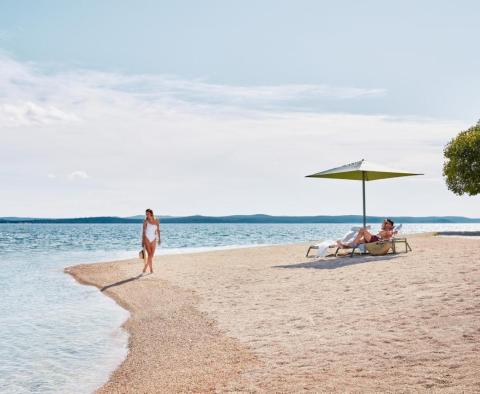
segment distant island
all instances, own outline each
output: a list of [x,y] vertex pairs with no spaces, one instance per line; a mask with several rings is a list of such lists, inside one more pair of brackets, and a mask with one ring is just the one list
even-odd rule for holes
[[[180,217],[170,216],[159,216],[161,223],[224,223],[228,224],[237,223],[264,223],[295,224],[309,223],[313,224],[318,223],[362,223],[362,215],[318,216],[273,216],[261,214],[255,214],[253,215],[208,216],[197,215]],[[114,217],[110,216],[100,217],[66,218],[46,218],[0,217],[0,223],[7,224],[29,223],[50,224],[78,224],[82,223],[91,224],[141,223],[144,220],[142,215],[127,217]],[[403,216],[398,216],[390,218],[399,223],[480,223],[480,218],[470,218],[458,216],[429,216],[425,217]],[[382,216],[367,216],[367,223],[379,223],[385,218]]]

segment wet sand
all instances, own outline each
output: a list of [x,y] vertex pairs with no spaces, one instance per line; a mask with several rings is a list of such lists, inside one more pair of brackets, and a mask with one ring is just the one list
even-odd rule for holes
[[76,266],[66,270],[81,282],[96,286],[130,312],[132,317],[124,324],[130,336],[128,357],[98,392],[105,393],[220,392],[480,392],[480,239],[419,235],[408,237],[414,252],[382,257],[344,257],[320,259],[305,259],[306,245],[284,245],[156,257],[154,274],[137,278],[143,264],[138,259]]

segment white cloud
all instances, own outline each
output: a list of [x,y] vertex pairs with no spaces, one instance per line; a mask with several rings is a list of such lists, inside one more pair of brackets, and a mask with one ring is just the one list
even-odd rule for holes
[[386,94],[386,89],[367,89],[347,87],[334,87],[326,85],[302,84],[292,84],[264,86],[244,86],[209,83],[197,80],[182,80],[177,78],[162,76],[121,76],[119,80],[109,79],[107,83],[110,87],[123,91],[133,91],[140,95],[150,98],[154,98],[160,95],[187,101],[216,102],[220,100],[224,103],[240,105],[247,105],[253,102],[269,104],[275,103],[309,99],[345,99],[381,96]]
[[56,175],[52,173],[50,173],[46,176],[50,179],[55,179],[56,177]]
[[145,109],[165,111],[178,111],[186,108],[190,111],[213,111],[217,112],[237,110],[269,110],[286,111],[296,108],[312,109],[313,102],[317,106],[326,100],[348,100],[382,96],[386,94],[386,89],[349,87],[337,87],[325,85],[305,84],[292,84],[265,86],[244,86],[210,83],[200,80],[187,80],[165,75],[130,75],[82,70],[75,70],[54,73],[42,71],[36,64],[20,63],[0,52],[0,126],[15,126],[77,121],[100,109],[108,111],[108,106],[123,107],[130,110]]
[[76,179],[82,180],[90,178],[90,176],[84,171],[78,170],[68,174],[67,178],[70,180],[78,180]]
[[[476,207],[470,200],[458,199],[446,190],[441,180],[442,150],[445,143],[466,125],[461,122],[417,118],[320,112],[299,110],[297,104],[312,98],[326,100],[356,100],[386,94],[383,90],[327,87],[315,85],[298,85],[247,87],[229,86],[162,76],[136,76],[75,70],[61,73],[43,72],[34,65],[21,63],[4,56],[0,61],[0,121],[7,125],[0,133],[0,168],[10,168],[8,173],[0,174],[0,181],[7,187],[2,205],[6,214],[17,214],[26,195],[31,196],[31,215],[52,216],[130,214],[151,207],[164,214],[224,214],[231,213],[324,214],[356,213],[361,211],[359,186],[353,183],[304,179],[306,174],[363,158],[402,169],[427,173],[425,179],[438,181],[421,182],[425,178],[373,182],[368,185],[368,212],[372,214],[466,214]],[[62,186],[62,182],[49,182],[49,187],[35,187],[32,180],[51,171],[68,174],[69,181],[95,178],[80,188]]]
[[52,105],[42,106],[28,101],[23,103],[13,104],[0,104],[0,126],[7,127],[13,127],[27,125],[43,125],[56,122],[63,122],[76,121],[79,119],[75,115],[64,112]]

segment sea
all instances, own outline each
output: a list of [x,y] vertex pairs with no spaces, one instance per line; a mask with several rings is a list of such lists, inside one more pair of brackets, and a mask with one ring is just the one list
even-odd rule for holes
[[[126,358],[128,335],[121,327],[129,313],[94,287],[79,284],[69,275],[64,273],[64,268],[75,264],[135,258],[140,250],[141,224],[0,224],[0,393],[90,393],[107,381],[110,374]],[[162,224],[162,247],[158,249],[158,254],[197,252],[221,248],[230,248],[337,239],[350,229],[353,224]],[[404,224],[404,234],[435,231],[480,231],[480,224]]]

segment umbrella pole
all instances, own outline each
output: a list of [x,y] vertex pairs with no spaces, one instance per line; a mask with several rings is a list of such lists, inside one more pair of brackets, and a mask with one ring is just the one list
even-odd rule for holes
[[362,186],[363,204],[363,227],[366,227],[366,207],[365,190],[365,181],[366,175],[365,177],[365,172],[362,172]]

